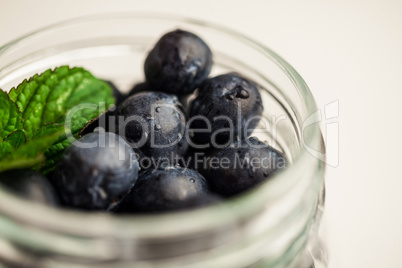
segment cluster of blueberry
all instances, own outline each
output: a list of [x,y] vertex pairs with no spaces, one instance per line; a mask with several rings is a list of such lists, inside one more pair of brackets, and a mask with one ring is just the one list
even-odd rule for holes
[[[24,196],[49,204],[56,204],[88,210],[108,210],[115,213],[145,213],[177,210],[203,206],[219,202],[224,198],[233,196],[257,185],[273,175],[278,170],[286,167],[288,161],[280,152],[250,135],[263,111],[262,101],[257,85],[248,79],[236,73],[230,73],[208,78],[213,63],[211,50],[204,41],[192,33],[180,29],[166,34],[158,41],[145,60],[144,69],[147,82],[136,85],[128,95],[124,96],[114,87],[117,102],[115,110],[108,112],[90,125],[83,136],[68,147],[54,172],[49,175],[50,180],[30,170],[14,170],[2,174],[2,183]],[[191,95],[195,99],[184,107],[181,103]],[[200,167],[196,154],[207,155]],[[164,161],[155,163],[151,159]]]

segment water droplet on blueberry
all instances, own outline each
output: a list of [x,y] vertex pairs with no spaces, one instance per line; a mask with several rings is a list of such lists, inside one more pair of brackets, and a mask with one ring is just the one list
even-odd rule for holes
[[237,96],[241,98],[244,98],[245,99],[249,97],[249,95],[247,91],[243,89],[242,89],[238,92]]

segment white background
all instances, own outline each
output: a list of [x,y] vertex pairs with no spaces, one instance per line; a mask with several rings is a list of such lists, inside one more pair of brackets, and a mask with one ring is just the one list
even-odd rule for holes
[[[0,0],[0,45],[40,27],[62,20],[89,14],[117,11],[151,11],[185,15],[221,24],[238,30],[267,45],[293,65],[305,79],[320,107],[339,99],[339,166],[327,168],[327,202],[324,223],[324,234],[330,249],[331,268],[355,268],[402,267],[402,153],[402,103],[402,0],[396,0],[330,0],[218,1],[203,0],[195,1],[129,1],[79,0],[57,1]],[[335,152],[330,150],[331,157]]]

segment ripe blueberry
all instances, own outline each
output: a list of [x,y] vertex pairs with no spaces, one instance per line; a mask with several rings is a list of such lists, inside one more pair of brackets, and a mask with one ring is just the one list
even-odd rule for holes
[[[192,140],[195,144],[204,145],[212,141],[216,142],[219,146],[228,145],[237,140],[247,137],[249,134],[244,131],[250,132],[256,127],[263,110],[261,96],[255,83],[235,73],[229,73],[209,79],[199,88],[199,94],[191,104],[190,113],[190,121],[195,116],[201,116],[203,119],[197,119],[191,122],[190,128],[194,134]],[[211,124],[211,131],[206,130],[207,124]],[[202,129],[208,132],[198,132]]]
[[210,72],[212,64],[212,55],[211,51],[205,42],[196,35],[186,31],[180,30],[176,30],[166,34],[157,42],[155,46],[148,55],[145,61],[144,70],[147,81],[151,86],[157,90],[172,94],[183,95],[192,93],[207,77]]
[[219,198],[209,196],[209,191],[207,183],[202,175],[194,170],[177,167],[169,166],[163,169],[148,170],[141,173],[137,182],[132,190],[122,201],[114,211],[118,213],[133,212],[142,213],[161,212],[177,210],[198,206],[216,203]]
[[210,157],[206,166],[206,170],[199,169],[208,181],[212,190],[223,196],[231,196],[245,191],[259,184],[273,176],[279,170],[284,169],[287,165],[287,160],[281,153],[270,146],[258,140],[257,138],[253,137],[237,142],[224,149],[215,151]]
[[140,156],[140,163],[142,168],[149,168],[157,163],[170,164],[175,164],[177,159],[186,151],[186,144],[184,134],[186,124],[186,120],[181,105],[175,96],[159,92],[142,92],[132,96],[127,99],[117,108],[116,112],[119,134],[125,138]]
[[86,135],[73,143],[65,152],[53,175],[53,181],[65,204],[70,206],[87,209],[106,209],[114,199],[118,198],[127,193],[135,183],[138,177],[138,161],[131,147],[120,137],[114,133],[102,132],[95,132]]

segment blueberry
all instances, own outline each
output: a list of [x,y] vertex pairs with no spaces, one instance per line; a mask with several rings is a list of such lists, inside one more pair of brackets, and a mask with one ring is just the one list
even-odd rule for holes
[[[194,134],[192,140],[195,144],[207,146],[209,142],[213,141],[220,146],[228,145],[234,141],[242,139],[250,135],[244,131],[250,132],[255,128],[263,111],[263,107],[260,93],[255,83],[235,73],[230,73],[217,76],[206,81],[199,89],[199,94],[191,104],[190,113],[190,121],[195,116],[200,116],[204,119],[198,119],[191,122],[190,128]],[[211,125],[211,131],[206,130],[207,126],[208,121]],[[197,131],[198,130],[204,129],[204,133]]]
[[184,135],[186,124],[186,120],[181,105],[175,96],[159,92],[142,92],[132,96],[127,99],[117,108],[116,112],[118,123],[118,128],[119,134],[125,138],[140,156],[140,163],[142,168],[149,168],[159,163],[166,164],[175,164],[177,159],[186,152],[187,144]]
[[86,135],[73,143],[65,152],[53,175],[53,181],[63,200],[66,205],[86,209],[106,209],[114,199],[118,198],[127,193],[135,183],[138,177],[138,161],[131,147],[120,137],[114,133],[102,132],[95,132]]
[[258,140],[257,138],[253,137],[237,142],[226,148],[221,150],[217,150],[211,154],[209,159],[206,164],[206,170],[200,169],[200,171],[208,181],[212,190],[223,196],[232,196],[250,189],[272,177],[278,171],[285,168],[288,164],[285,156],[270,146]]
[[[148,83],[144,82],[136,84],[134,86],[129,93],[128,96],[131,96],[141,92],[150,91],[155,91]],[[186,115],[188,114],[189,106],[189,102],[190,104],[195,97],[197,95],[194,93],[198,92],[196,90],[193,94],[177,96],[179,100],[183,107],[184,112],[185,110]]]
[[209,191],[207,183],[202,175],[200,175],[197,171],[178,167],[169,166],[164,169],[148,170],[141,173],[136,184],[130,193],[126,196],[115,210],[118,213],[124,213],[131,212],[142,213],[163,212],[184,209],[197,206],[201,206],[211,204],[218,202],[219,198],[214,196],[209,196]]
[[211,51],[205,42],[195,34],[181,30],[176,30],[166,34],[157,42],[155,46],[148,55],[145,61],[144,70],[147,81],[151,86],[157,90],[172,94],[183,95],[192,93],[207,77],[210,72],[212,64],[212,55]]
[[1,185],[8,189],[12,192],[19,196],[39,203],[55,206],[58,204],[58,198],[53,187],[49,182],[46,177],[35,171],[27,169],[18,169],[14,170],[10,170],[2,173],[0,173],[0,181]]

